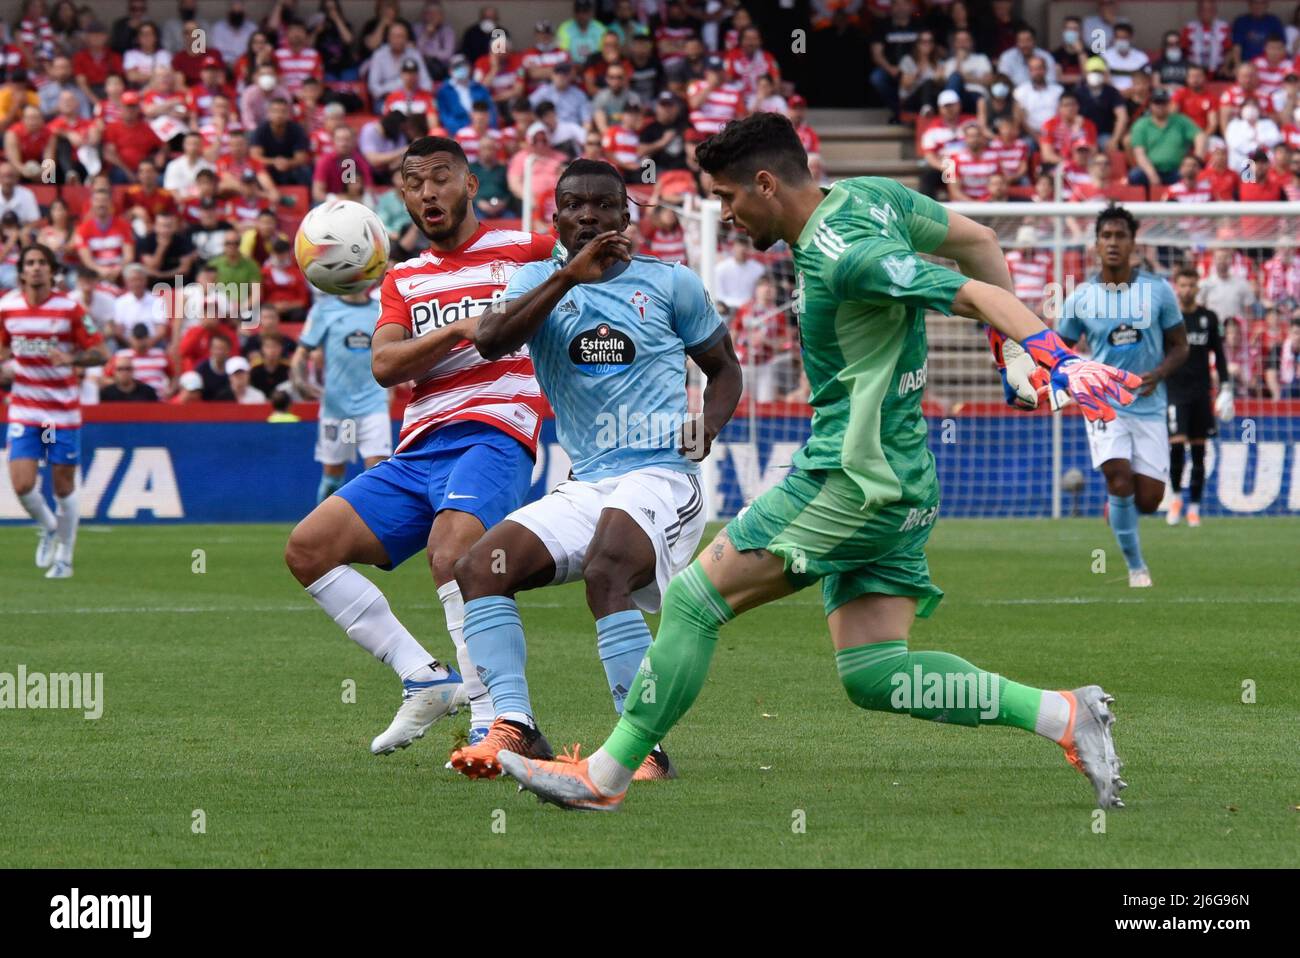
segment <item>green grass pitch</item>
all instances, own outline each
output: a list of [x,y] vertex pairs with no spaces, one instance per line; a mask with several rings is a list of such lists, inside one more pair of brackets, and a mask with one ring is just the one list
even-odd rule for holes
[[[1126,766],[1128,808],[1109,813],[1099,834],[1089,786],[1048,742],[1012,729],[947,727],[855,709],[838,684],[816,589],[756,611],[725,628],[704,693],[667,744],[683,774],[678,781],[637,786],[619,815],[566,814],[518,793],[510,780],[472,783],[444,769],[449,746],[468,718],[448,718],[408,751],[377,759],[366,748],[399,703],[394,675],[356,648],[308,599],[281,564],[286,526],[83,527],[73,581],[45,582],[31,563],[34,534],[27,528],[0,528],[0,672],[103,672],[105,709],[97,722],[70,711],[0,710],[0,866],[1085,866],[1295,866],[1300,863],[1300,594],[1300,519],[1208,519],[1199,531],[1143,521],[1144,547],[1157,584],[1149,593],[1128,590],[1116,544],[1102,521],[940,521],[930,543],[932,574],[949,595],[933,618],[915,626],[912,647],[946,649],[1023,682],[1055,688],[1100,681],[1117,697],[1117,742]],[[524,595],[531,689],[543,729],[554,744],[598,745],[614,719],[580,585]],[[415,559],[394,574],[374,573],[400,616],[436,655],[453,657],[426,567]],[[1106,550],[1107,572],[1093,573],[1094,549]],[[343,701],[345,680],[356,681],[356,704]],[[195,549],[204,549],[206,572],[195,573]],[[1245,682],[1254,683],[1255,703],[1242,702]],[[194,832],[195,810],[203,812],[206,831]]]

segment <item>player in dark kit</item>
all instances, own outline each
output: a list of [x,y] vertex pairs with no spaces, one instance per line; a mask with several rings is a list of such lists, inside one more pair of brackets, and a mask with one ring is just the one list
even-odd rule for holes
[[[1205,440],[1216,433],[1215,417],[1227,421],[1233,418],[1233,394],[1217,314],[1197,304],[1199,277],[1195,268],[1182,268],[1175,274],[1174,285],[1187,333],[1189,356],[1185,363],[1167,378],[1168,426],[1170,437],[1170,479],[1172,495],[1167,516],[1168,525],[1177,525],[1182,518],[1184,507],[1181,491],[1185,459],[1185,445],[1190,443],[1191,453],[1190,500],[1185,510],[1189,527],[1200,526],[1199,510],[1205,478]],[[1219,386],[1216,401],[1211,402],[1210,356],[1212,352],[1217,370]]]

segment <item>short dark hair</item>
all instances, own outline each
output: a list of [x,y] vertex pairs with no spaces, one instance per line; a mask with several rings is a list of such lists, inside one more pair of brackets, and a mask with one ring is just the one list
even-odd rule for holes
[[406,159],[414,157],[425,157],[441,152],[449,153],[461,164],[468,167],[468,160],[461,145],[454,138],[439,136],[421,136],[412,141],[406,150],[399,165],[404,171]]
[[567,165],[556,183],[555,193],[557,198],[565,181],[569,179],[581,176],[603,176],[609,178],[617,183],[620,195],[626,204],[626,184],[622,174],[612,165],[604,161],[582,158],[578,158]]
[[1188,277],[1199,281],[1200,277],[1196,268],[1191,266],[1183,266],[1176,270],[1174,277],[1176,279],[1184,277]]
[[1138,222],[1135,216],[1127,209],[1120,205],[1112,204],[1098,214],[1095,224],[1095,235],[1099,237],[1100,231],[1105,223],[1113,221],[1124,221],[1128,227],[1131,235],[1135,238],[1138,231]]
[[19,253],[18,262],[19,272],[21,272],[22,266],[28,253],[34,250],[44,257],[52,273],[58,271],[58,263],[57,258],[53,251],[46,245],[41,243],[31,243],[21,247]]
[[739,180],[751,179],[759,170],[767,169],[782,179],[800,184],[810,181],[807,154],[791,122],[785,116],[772,112],[759,112],[729,123],[719,132],[702,141],[696,148],[696,159],[701,168],[711,175],[725,175],[729,178]]
[[471,102],[471,110],[475,112],[491,112],[492,106],[488,100],[478,99]]

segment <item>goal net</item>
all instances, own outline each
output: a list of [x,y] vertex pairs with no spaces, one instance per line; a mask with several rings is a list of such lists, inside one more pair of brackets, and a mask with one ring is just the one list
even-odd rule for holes
[[[1300,205],[1285,203],[1125,203],[1139,221],[1138,256],[1142,267],[1170,279],[1183,264],[1197,268],[1208,304],[1235,303],[1219,310],[1235,400],[1235,419],[1218,423],[1218,435],[1207,442],[1207,475],[1202,512],[1208,515],[1294,514],[1300,511],[1300,327],[1300,276]],[[1083,421],[1076,408],[1026,413],[1006,407],[984,335],[973,321],[936,315],[928,316],[929,359],[924,390],[929,439],[941,482],[944,515],[974,517],[1051,517],[1100,514],[1105,495],[1104,482],[1092,469]],[[734,419],[717,442],[705,470],[716,518],[728,518],[785,474],[794,453],[808,437],[808,414],[796,357],[791,390],[771,351],[749,348],[742,357],[747,387]],[[1106,203],[949,203],[949,208],[995,228],[1012,272],[1017,295],[1051,326],[1068,293],[1097,271],[1093,232],[1094,219]],[[772,256],[767,265],[777,279],[794,274],[788,253]],[[753,328],[780,328],[749,312]],[[1230,297],[1222,277],[1244,280]],[[789,310],[788,294],[771,308]]]

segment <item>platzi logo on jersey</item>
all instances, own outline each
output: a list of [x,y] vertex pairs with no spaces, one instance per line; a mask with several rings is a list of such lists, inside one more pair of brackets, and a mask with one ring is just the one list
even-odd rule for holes
[[636,353],[635,345],[627,334],[614,328],[607,323],[602,323],[593,329],[579,333],[569,343],[569,357],[578,370],[586,374],[596,376],[607,375],[622,371],[634,361]]

